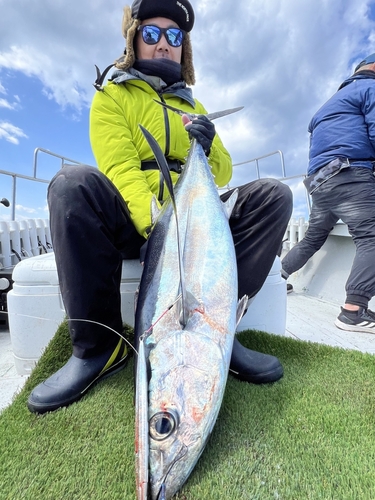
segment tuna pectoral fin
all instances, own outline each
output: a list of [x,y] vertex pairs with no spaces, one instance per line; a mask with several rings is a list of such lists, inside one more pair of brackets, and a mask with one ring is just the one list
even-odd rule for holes
[[245,295],[238,301],[236,317],[236,325],[237,327],[241,319],[246,311],[246,309],[248,301],[248,297],[249,296]]
[[[154,154],[155,158],[160,170],[164,177],[167,188],[169,192],[176,219],[177,241],[180,279],[182,299],[184,304],[186,303],[186,294],[185,277],[180,239],[180,235],[176,205],[172,180],[167,162],[159,145],[150,132],[141,125],[139,125],[140,128]],[[182,324],[186,325],[187,320],[185,307],[182,311]]]
[[157,199],[155,195],[154,195],[151,201],[151,221],[154,225],[161,211],[158,205]]
[[231,215],[236,202],[238,197],[238,189],[234,189],[230,197],[224,202],[223,203],[224,211],[226,214],[228,219],[229,219]]

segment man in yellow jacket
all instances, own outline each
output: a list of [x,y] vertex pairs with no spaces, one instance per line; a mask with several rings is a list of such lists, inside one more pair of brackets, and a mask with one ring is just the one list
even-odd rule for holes
[[[103,86],[104,75],[99,75],[95,85],[98,91],[93,100],[90,117],[90,137],[93,151],[99,168],[66,166],[58,172],[51,182],[48,195],[51,229],[61,292],[70,324],[73,353],[66,365],[31,392],[28,402],[29,411],[42,413],[66,406],[81,398],[98,380],[119,370],[126,364],[128,354],[126,344],[116,334],[94,322],[104,324],[118,332],[122,330],[120,291],[122,259],[138,258],[151,229],[151,200],[155,195],[161,205],[167,193],[151,150],[141,132],[139,123],[148,129],[158,142],[167,159],[174,183],[178,178],[190,144],[189,135],[197,139],[206,153],[217,185],[221,187],[228,183],[232,174],[231,158],[215,132],[214,125],[204,116],[206,109],[192,96],[191,87],[195,81],[189,32],[194,25],[194,11],[188,0],[135,0],[131,6],[124,9],[123,34],[126,39],[126,49],[108,83]],[[230,219],[230,225],[236,249],[239,283],[239,297],[246,295],[252,297],[260,290],[274,261],[291,214],[292,196],[288,187],[273,179],[262,179],[240,187],[238,199]],[[230,369],[233,375],[248,382],[265,383],[278,380],[284,372],[278,358],[246,349],[235,338]],[[191,122],[157,104],[155,100],[165,102],[183,111],[200,115]],[[223,201],[229,197],[229,192],[222,195]],[[73,321],[78,318],[90,321]]]

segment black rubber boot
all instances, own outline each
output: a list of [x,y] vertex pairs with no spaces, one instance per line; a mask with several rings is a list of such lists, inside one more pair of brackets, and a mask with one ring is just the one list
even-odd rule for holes
[[283,375],[283,368],[279,360],[274,356],[253,351],[241,345],[237,338],[235,336],[234,341],[229,373],[240,380],[255,384],[270,383],[279,380]]
[[72,355],[66,364],[59,370],[45,381],[37,386],[31,393],[28,399],[27,405],[30,411],[36,413],[43,413],[67,406],[78,400],[98,381],[119,371],[125,366],[128,359],[128,350],[124,340],[121,339],[115,349],[92,358],[82,359]]

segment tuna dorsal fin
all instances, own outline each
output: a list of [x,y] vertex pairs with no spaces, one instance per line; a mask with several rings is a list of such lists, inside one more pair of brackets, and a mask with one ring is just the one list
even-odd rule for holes
[[234,189],[232,193],[228,199],[224,202],[223,203],[224,210],[229,220],[236,202],[238,197],[238,189]]
[[169,167],[164,155],[159,145],[155,139],[150,132],[141,125],[139,126],[149,145],[154,155],[159,168],[165,180],[166,185],[173,204],[175,210],[175,200],[174,195],[173,184],[170,173]]
[[187,304],[186,297],[185,275],[184,272],[182,250],[178,220],[178,217],[174,193],[173,183],[171,177],[168,165],[160,146],[150,132],[141,125],[139,126],[149,145],[154,155],[160,170],[164,177],[171,200],[175,215],[176,220],[178,256],[180,276],[180,283],[183,307],[182,308],[182,325],[185,326],[187,322],[186,305]]
[[249,296],[245,295],[238,301],[237,307],[236,320],[236,325],[237,327],[246,310],[247,305],[248,301],[248,297]]

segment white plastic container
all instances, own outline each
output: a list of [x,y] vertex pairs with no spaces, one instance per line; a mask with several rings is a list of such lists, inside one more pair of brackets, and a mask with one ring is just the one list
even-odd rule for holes
[[[23,260],[14,267],[12,278],[14,282],[13,288],[7,295],[10,334],[16,369],[19,374],[24,375],[30,373],[59,326],[65,317],[65,312],[60,292],[54,255],[53,252]],[[252,301],[246,314],[239,323],[237,331],[256,329],[284,336],[286,321],[286,281],[281,278],[281,260],[277,257],[269,274],[262,288]],[[134,295],[139,284],[142,272],[142,267],[138,260],[123,261],[122,277],[120,286],[121,298],[122,321],[134,327]]]
[[279,257],[276,257],[269,274],[261,289],[251,302],[246,313],[241,320],[237,328],[237,332],[250,329],[259,330],[279,335],[285,335],[287,304],[287,299],[286,280],[281,277],[281,262]]
[[[65,317],[65,312],[59,288],[54,252],[23,260],[14,267],[12,278],[14,282],[13,289],[7,294],[9,325],[10,334],[16,369],[18,373],[22,375],[30,373],[59,326]],[[120,288],[121,296],[121,311],[123,321],[134,327],[134,295],[139,283],[142,271],[142,267],[138,260],[123,261],[122,276]]]

